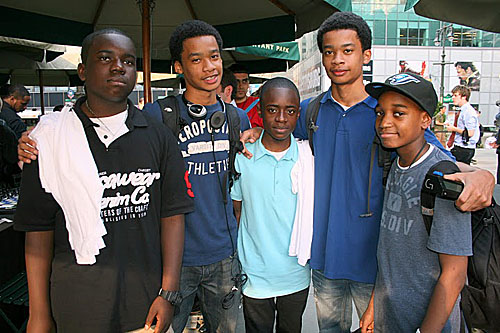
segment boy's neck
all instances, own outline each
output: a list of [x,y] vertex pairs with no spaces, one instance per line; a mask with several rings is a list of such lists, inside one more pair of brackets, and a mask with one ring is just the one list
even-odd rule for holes
[[107,117],[115,115],[122,112],[127,109],[127,99],[118,102],[108,101],[103,99],[97,98],[91,95],[86,95],[87,98],[83,108],[86,112],[89,117]]
[[341,85],[331,84],[331,94],[334,99],[341,104],[345,106],[350,107],[362,101],[368,97],[368,95],[365,90],[362,77],[351,84]]
[[404,146],[397,148],[396,150],[399,157],[399,165],[403,167],[408,167],[415,163],[420,158],[428,151],[429,147],[423,135],[417,140]]
[[272,152],[280,152],[284,151],[290,147],[291,141],[290,135],[287,139],[283,140],[276,140],[274,139],[264,131],[261,142],[266,149]]
[[190,88],[192,87],[187,87],[186,91],[184,93],[185,98],[190,102],[196,104],[198,104],[206,106],[215,104],[217,101],[216,95],[216,91],[215,90],[211,91],[206,91],[194,89]]

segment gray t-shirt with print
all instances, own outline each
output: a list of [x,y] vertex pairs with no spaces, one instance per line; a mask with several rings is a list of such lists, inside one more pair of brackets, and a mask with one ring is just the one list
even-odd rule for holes
[[[439,253],[463,256],[472,255],[472,248],[470,214],[458,212],[453,201],[436,198],[433,222],[430,237],[427,233],[421,213],[420,198],[421,187],[426,173],[437,162],[450,159],[442,152],[432,146],[427,152],[412,168],[401,168],[395,160],[392,166],[386,187],[377,254],[378,264],[378,271],[375,289],[374,307],[375,313],[375,331],[380,332],[415,332],[420,326],[424,318],[436,283],[440,275]],[[442,332],[457,332],[459,325],[458,300]]]

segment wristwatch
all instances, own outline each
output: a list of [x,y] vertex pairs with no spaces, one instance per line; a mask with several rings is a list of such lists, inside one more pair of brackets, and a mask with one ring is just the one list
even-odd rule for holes
[[182,301],[182,297],[180,292],[178,291],[171,291],[163,290],[161,287],[158,294],[158,296],[160,296],[161,297],[175,306],[180,304]]

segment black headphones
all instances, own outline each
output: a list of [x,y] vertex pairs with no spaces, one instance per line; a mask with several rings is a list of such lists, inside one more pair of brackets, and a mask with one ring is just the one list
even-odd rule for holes
[[[186,99],[184,94],[182,94],[182,99],[187,108],[187,111],[190,117],[195,120],[204,119],[207,114],[207,110],[204,105],[196,104],[191,102]],[[221,129],[225,122],[225,104],[220,97],[221,96],[216,95],[217,100],[221,105],[223,111],[217,111],[213,113],[209,120],[210,126],[214,129]]]

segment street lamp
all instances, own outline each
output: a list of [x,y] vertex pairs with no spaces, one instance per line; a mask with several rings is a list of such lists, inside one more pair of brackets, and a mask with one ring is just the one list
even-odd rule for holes
[[436,31],[436,35],[434,41],[434,45],[437,46],[443,45],[442,46],[441,62],[433,64],[437,65],[441,65],[441,72],[440,95],[440,100],[443,104],[444,92],[444,76],[445,66],[448,64],[454,64],[451,62],[446,62],[445,59],[446,56],[445,51],[445,43],[447,38],[451,43],[453,40],[453,29],[451,24],[446,25],[441,22],[441,28]]

